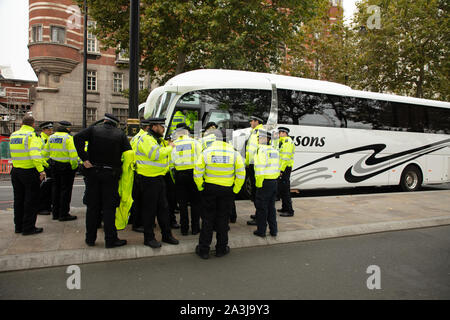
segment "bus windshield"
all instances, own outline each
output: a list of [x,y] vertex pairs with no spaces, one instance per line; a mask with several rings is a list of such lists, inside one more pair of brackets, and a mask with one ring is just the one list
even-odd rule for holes
[[158,99],[156,105],[157,107],[153,110],[151,116],[149,117],[166,117],[167,115],[167,110],[169,106],[175,95],[175,93],[165,92]]

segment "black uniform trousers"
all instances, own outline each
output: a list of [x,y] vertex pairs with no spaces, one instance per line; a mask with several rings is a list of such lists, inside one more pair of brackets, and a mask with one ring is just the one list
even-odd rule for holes
[[175,178],[176,182],[175,186],[176,190],[176,194],[180,210],[180,217],[181,233],[188,233],[189,228],[188,201],[191,205],[191,227],[193,232],[197,233],[200,229],[200,216],[201,208],[200,197],[200,193],[193,179],[193,169],[189,170],[183,170],[175,172]]
[[38,171],[35,168],[29,169],[14,168],[14,166],[11,171],[11,180],[13,188],[14,200],[14,218],[15,228],[17,232],[26,232],[34,230],[37,216],[39,201],[39,197],[40,179]]
[[94,168],[86,169],[86,180],[88,191],[86,195],[87,204],[86,221],[86,240],[90,242],[95,242],[97,235],[97,230],[99,223],[99,217],[102,216],[105,236],[105,243],[110,244],[117,240],[117,230],[115,224],[115,218],[116,208],[120,202],[120,197],[118,191],[118,184],[120,177],[120,169],[99,168],[95,167]]
[[150,177],[139,175],[139,182],[141,199],[146,199],[141,202],[141,215],[143,219],[144,229],[144,242],[154,240],[155,236],[153,228],[155,223],[155,218],[157,218],[158,224],[160,227],[163,238],[171,235],[171,230],[169,220],[168,203],[166,193],[166,185],[164,176]]
[[228,243],[229,216],[231,211],[234,198],[233,187],[227,187],[213,184],[205,183],[204,188],[201,194],[203,207],[202,214],[202,226],[199,241],[199,249],[201,253],[209,253],[213,235],[213,231],[215,228],[217,241],[216,246],[216,252],[224,252]]
[[289,213],[294,213],[294,211],[292,207],[292,202],[290,192],[290,178],[292,170],[292,167],[286,167],[286,168],[282,174],[280,175],[278,187],[280,197],[282,201],[282,210]]
[[246,169],[246,178],[247,176],[250,181],[251,185],[251,190],[250,199],[253,203],[255,202],[256,192],[256,188],[255,183],[256,183],[255,179],[255,175],[254,164],[250,164]]
[[267,222],[269,225],[269,230],[272,235],[276,235],[278,231],[277,229],[276,212],[275,205],[277,190],[277,179],[264,179],[262,188],[257,188],[255,203],[257,210],[256,218],[257,226],[257,232],[262,235],[265,235],[267,226]]
[[52,175],[54,180],[53,184],[52,193],[52,206],[53,204],[52,212],[53,218],[56,219],[69,215],[70,208],[70,204],[72,195],[73,184],[76,170],[72,170],[70,163],[65,163],[54,161],[51,167]]
[[51,168],[45,168],[46,178],[40,185],[39,205],[39,209],[38,212],[46,210],[47,211],[51,211],[52,209],[52,188],[54,181],[52,175]]
[[169,220],[171,225],[176,224],[177,222],[175,214],[175,210],[177,206],[176,191],[176,187],[169,172],[167,172],[165,176],[167,198],[168,204],[169,216]]

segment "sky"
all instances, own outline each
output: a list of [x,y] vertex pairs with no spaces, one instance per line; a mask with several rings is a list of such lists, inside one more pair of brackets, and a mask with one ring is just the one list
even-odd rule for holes
[[[27,46],[28,42],[28,0],[0,0],[0,65],[10,65],[14,74],[14,79],[33,80],[38,81],[36,76],[28,61],[28,50]],[[355,4],[358,0],[343,0],[344,12],[345,19],[351,18],[356,8]]]

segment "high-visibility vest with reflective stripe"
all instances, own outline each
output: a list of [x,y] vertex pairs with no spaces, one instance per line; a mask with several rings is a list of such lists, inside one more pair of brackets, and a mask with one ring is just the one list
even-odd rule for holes
[[49,166],[47,161],[49,160],[48,152],[47,154],[44,150],[44,148],[49,138],[49,136],[43,132],[41,132],[39,137],[41,141],[41,155],[42,155],[44,159],[44,163],[43,164],[46,168]]
[[208,134],[202,138],[200,142],[201,142],[202,148],[202,150],[204,150],[210,146],[215,140],[216,142],[216,136],[213,134]]
[[165,147],[157,142],[157,140],[151,135],[146,133],[140,137],[137,143],[136,156],[136,172],[141,175],[148,177],[154,177],[166,174],[169,168],[169,156],[173,148],[170,146]]
[[291,138],[289,137],[280,137],[279,147],[280,159],[280,171],[284,171],[287,167],[292,167],[294,163],[294,154],[295,146]]
[[10,150],[12,161],[13,167],[17,168],[28,169],[36,168],[37,172],[42,172],[44,170],[43,163],[44,165],[44,160],[41,154],[41,145],[42,141],[36,135],[33,127],[25,125],[23,125],[19,130],[12,133],[10,137]]
[[139,129],[141,130],[130,140],[130,144],[133,150],[136,151],[137,141],[138,143],[139,138],[146,133],[143,129]]
[[175,147],[173,149],[171,153],[170,166],[175,168],[178,171],[193,169],[201,153],[201,146],[199,142],[187,136],[184,135],[177,138],[174,142]]
[[251,130],[252,131],[250,137],[247,142],[246,147],[246,154],[245,165],[247,166],[250,164],[254,164],[254,158],[258,148],[259,144],[258,138],[259,136],[259,129],[263,129],[263,125],[261,124]]
[[186,123],[187,126],[191,126],[190,120],[184,115],[182,111],[178,111],[174,114],[169,130],[170,130],[169,134],[175,131],[177,124],[184,123]]
[[204,182],[229,187],[234,185],[233,192],[238,194],[245,180],[245,167],[244,162],[240,154],[228,143],[220,141],[214,141],[210,147],[204,150],[198,160],[194,169],[194,180],[199,190],[202,191]]
[[65,132],[56,132],[50,136],[44,149],[43,154],[45,156],[49,156],[49,158],[55,161],[63,163],[70,163],[72,169],[75,170],[78,166],[78,155],[74,144],[73,137],[69,133]]
[[277,179],[280,174],[280,161],[279,152],[271,146],[267,145],[260,145],[256,154],[255,159],[254,167],[255,171],[255,183],[256,187],[261,188],[263,184],[264,179]]

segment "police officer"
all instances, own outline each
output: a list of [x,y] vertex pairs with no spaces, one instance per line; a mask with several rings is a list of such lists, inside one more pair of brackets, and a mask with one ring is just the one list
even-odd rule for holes
[[[140,202],[141,200],[139,196],[140,195],[139,190],[139,177],[135,171],[134,180],[132,194],[133,202],[129,221],[133,224],[132,229],[134,231],[143,233],[144,231],[142,217],[141,218]],[[141,141],[141,137],[146,134],[150,126],[148,120],[142,119],[140,122],[140,131],[131,139],[130,144],[132,148],[135,153],[137,152],[137,146]]]
[[208,259],[214,228],[216,231],[217,242],[216,245],[216,256],[220,257],[229,253],[230,249],[228,245],[228,222],[234,195],[238,194],[245,180],[245,166],[241,156],[231,145],[226,142],[226,134],[225,130],[216,130],[215,133],[217,140],[211,144],[211,146],[204,150],[198,160],[194,169],[194,180],[199,191],[203,191],[202,196],[203,204],[202,227],[196,252],[202,259]]
[[208,122],[205,127],[205,132],[204,130],[203,136],[200,141],[202,147],[202,151],[206,149],[208,147],[215,141],[216,141],[216,136],[215,138],[214,131],[219,128],[215,122]]
[[189,119],[187,116],[187,110],[177,110],[174,115],[169,129],[169,134],[172,134],[176,129],[176,125],[182,123],[184,123],[191,127],[191,124]]
[[271,133],[261,129],[259,132],[259,145],[255,159],[255,185],[257,189],[255,200],[257,211],[256,215],[257,229],[253,234],[260,237],[265,237],[267,224],[269,224],[270,233],[272,236],[276,236],[278,231],[277,227],[275,203],[277,191],[277,180],[280,173],[279,152],[270,145]]
[[180,217],[181,231],[182,235],[188,235],[189,227],[188,202],[191,204],[191,222],[192,234],[195,235],[200,232],[200,196],[193,179],[193,170],[196,162],[202,151],[202,145],[197,141],[189,137],[189,128],[185,123],[177,124],[174,137],[177,139],[174,142],[174,147],[171,153],[171,165],[175,170],[175,188],[180,210]]
[[[263,121],[260,117],[252,116],[250,118],[250,125],[252,129],[250,136],[246,144],[246,155],[245,164],[247,172],[248,179],[250,179],[251,187],[251,193],[250,197],[251,201],[255,204],[255,197],[256,193],[255,182],[254,158],[256,154],[258,147],[258,142],[259,130],[263,129]],[[251,215],[251,220],[247,221],[247,225],[256,225],[255,215]],[[256,210],[256,204],[255,207]]]
[[11,171],[11,178],[14,196],[14,216],[15,232],[24,235],[30,235],[40,233],[44,230],[35,226],[39,202],[39,188],[40,184],[46,177],[43,164],[44,160],[41,154],[41,140],[36,136],[34,128],[35,121],[32,116],[27,115],[23,117],[21,128],[17,131],[13,132],[10,137],[10,150],[13,167]]
[[[118,183],[121,175],[122,159],[122,153],[131,149],[130,144],[124,132],[118,128],[119,120],[113,115],[106,113],[103,124],[86,128],[74,136],[74,140],[77,151],[86,169],[87,185],[86,240],[85,241],[88,246],[94,246],[96,241],[99,216],[102,212],[105,237],[105,248],[111,248],[126,245],[127,241],[118,239],[115,223],[115,216],[116,208],[120,202],[118,191]],[[86,140],[88,143],[88,151],[84,151]]]
[[147,134],[142,137],[142,142],[137,146],[136,161],[136,171],[139,176],[140,186],[140,198],[146,200],[141,202],[141,209],[144,225],[144,244],[153,248],[157,248],[161,247],[161,243],[156,240],[153,228],[155,223],[155,217],[157,217],[162,235],[162,242],[176,245],[180,242],[172,236],[169,219],[168,204],[166,194],[166,185],[164,177],[166,175],[169,165],[169,156],[172,151],[173,142],[166,147],[162,145],[163,136],[165,129],[164,124],[166,119],[162,118],[149,118],[150,128]]
[[[53,180],[51,176],[51,171],[48,162],[49,159],[43,158],[46,160],[44,164],[44,169],[46,173],[46,178],[40,185],[40,201],[38,214],[43,215],[49,215],[52,210],[52,190]],[[46,144],[48,140],[49,136],[53,134],[53,122],[48,121],[38,125],[41,129],[40,138],[42,142],[42,150]]]
[[283,127],[278,127],[279,137],[280,167],[280,175],[278,187],[280,196],[282,201],[282,208],[277,211],[280,212],[280,216],[287,217],[294,215],[294,211],[292,207],[292,202],[290,194],[290,178],[294,161],[294,152],[295,148],[294,144],[292,140],[289,136],[289,128]]
[[72,191],[75,173],[78,168],[78,156],[74,145],[73,138],[70,134],[70,129],[71,123],[66,121],[60,121],[55,133],[50,136],[44,148],[43,156],[47,156],[50,158],[52,175],[54,178],[54,186],[52,189],[52,202],[53,206],[52,210],[53,220],[66,221],[74,220],[78,217],[69,214]]

